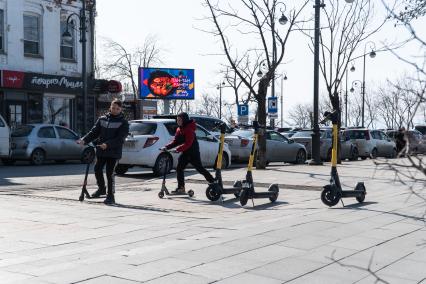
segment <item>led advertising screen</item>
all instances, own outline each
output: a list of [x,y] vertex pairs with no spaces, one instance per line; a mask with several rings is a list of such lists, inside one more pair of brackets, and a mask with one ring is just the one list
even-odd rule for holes
[[179,99],[194,100],[194,70],[192,69],[144,68],[139,68],[139,90],[141,99]]

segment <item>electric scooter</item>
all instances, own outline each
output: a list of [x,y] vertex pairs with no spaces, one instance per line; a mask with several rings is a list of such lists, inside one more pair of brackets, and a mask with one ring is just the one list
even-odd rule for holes
[[324,120],[320,122],[323,124],[327,121],[332,120],[333,130],[332,157],[331,162],[331,171],[330,184],[324,186],[321,195],[321,199],[324,204],[330,207],[335,206],[341,199],[343,207],[344,206],[342,198],[351,198],[355,197],[358,202],[361,203],[365,200],[366,190],[364,182],[358,182],[354,190],[344,190],[342,189],[337,170],[337,156],[338,130],[338,115],[337,110],[333,112],[325,112],[324,116],[325,116]]
[[[160,192],[158,193],[158,197],[161,199],[165,197],[163,196],[184,196],[188,195],[189,197],[193,197],[194,195],[194,191],[192,190],[190,190],[186,193],[179,193],[169,192],[166,186],[166,178],[168,170],[169,169],[171,169],[173,165],[171,159],[168,159],[163,170],[163,175],[162,186]],[[169,150],[161,149],[160,150],[162,151],[169,154],[171,153]]]
[[236,181],[233,186],[234,187],[228,188],[224,188],[223,184],[221,172],[222,166],[224,142],[226,129],[226,125],[223,123],[219,123],[220,131],[220,141],[217,158],[216,164],[215,177],[215,182],[209,184],[206,190],[206,195],[208,199],[212,201],[216,201],[220,198],[223,198],[223,194],[234,194],[237,199],[241,190],[241,181]]
[[271,202],[275,202],[277,200],[279,193],[279,188],[277,184],[271,184],[269,187],[267,192],[256,192],[254,187],[254,183],[252,175],[252,170],[256,152],[259,132],[259,128],[266,128],[260,126],[257,121],[253,121],[254,134],[253,141],[248,164],[246,176],[246,179],[241,182],[240,202],[241,206],[246,206],[248,199],[252,199],[253,205],[254,207],[254,203],[253,199],[262,198],[269,198]]
[[[86,187],[87,187],[87,182],[90,166],[93,161],[89,161],[86,165],[85,177],[84,180],[80,196],[79,195],[79,200],[80,202],[84,201],[85,198],[90,199],[91,199],[91,197]],[[93,150],[96,149],[97,146],[93,146],[89,144],[89,148],[90,146]]]

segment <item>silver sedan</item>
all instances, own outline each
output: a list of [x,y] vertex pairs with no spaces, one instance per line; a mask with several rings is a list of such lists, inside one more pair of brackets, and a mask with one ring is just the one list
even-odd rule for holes
[[91,147],[78,145],[75,141],[80,138],[76,133],[64,127],[48,124],[30,124],[26,125],[22,125],[13,130],[11,134],[11,145],[12,151],[10,162],[12,163],[18,160],[29,160],[32,164],[37,165],[43,164],[45,160],[54,160],[58,163],[62,163],[68,160],[79,160],[83,163],[91,162],[93,160],[95,153]]
[[[288,139],[276,131],[266,131],[266,158],[267,162],[286,162],[300,164],[305,163],[307,155],[306,150],[304,146]],[[252,129],[245,129],[243,130],[238,130],[225,137],[225,142],[228,144],[232,154],[232,159],[238,161],[247,161],[249,157],[252,146],[253,139],[252,139],[254,132]]]

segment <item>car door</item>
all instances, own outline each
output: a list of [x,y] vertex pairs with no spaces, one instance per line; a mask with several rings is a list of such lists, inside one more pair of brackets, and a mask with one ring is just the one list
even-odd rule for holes
[[394,143],[391,138],[387,136],[384,132],[380,132],[381,138],[383,142],[386,146],[386,154],[387,156],[391,156],[393,155],[393,151],[395,147]]
[[374,144],[375,144],[376,147],[378,152],[378,155],[382,156],[386,152],[385,149],[385,145],[384,145],[382,140],[381,139],[380,133],[377,131],[371,131],[370,133]]
[[271,143],[273,143],[274,151],[272,154],[272,158],[271,161],[283,162],[287,162],[291,160],[292,152],[294,152],[293,146],[297,145],[295,144],[289,144],[288,139],[279,133],[271,130],[270,135]]
[[278,138],[277,135],[280,135],[272,131],[268,131],[266,134],[266,158],[268,162],[272,162],[283,161],[282,153],[279,152],[281,147],[280,146],[281,143]]
[[59,138],[59,149],[61,154],[64,158],[71,159],[80,159],[83,147],[80,145],[75,142],[78,138],[78,137],[75,133],[63,127],[55,126],[56,131]]
[[44,126],[39,129],[37,133],[38,143],[41,148],[45,151],[46,155],[46,159],[53,159],[58,158],[60,157],[59,142],[58,140],[54,129],[53,126]]
[[203,166],[211,166],[214,164],[217,152],[217,148],[218,144],[215,140],[212,139],[210,134],[199,126],[197,125],[196,131],[195,131],[198,142],[199,143],[200,155]]
[[9,157],[10,147],[10,130],[3,118],[0,115],[0,157]]

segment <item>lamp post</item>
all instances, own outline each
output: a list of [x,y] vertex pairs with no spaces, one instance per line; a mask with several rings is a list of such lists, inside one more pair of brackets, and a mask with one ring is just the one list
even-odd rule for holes
[[350,90],[351,93],[354,93],[355,91],[355,86],[358,86],[358,84],[361,88],[361,92],[362,90],[363,82],[362,82],[359,80],[354,80],[352,83]]
[[[361,87],[362,95],[362,127],[364,127],[365,115],[365,95],[366,85],[365,81],[366,73],[366,55],[370,55],[370,58],[375,58],[377,54],[376,55],[375,48],[376,50],[375,43],[371,41],[365,43],[364,47],[363,62],[363,79]],[[371,50],[371,51],[367,53],[366,50],[368,45],[370,46]],[[351,71],[355,71],[355,67],[353,66],[352,65],[351,70]]]
[[83,88],[82,92],[83,100],[83,116],[82,132],[86,134],[87,112],[87,51],[86,46],[87,42],[86,35],[87,31],[86,20],[86,1],[84,0],[82,2],[82,7],[80,11],[80,15],[75,13],[71,13],[68,17],[66,23],[66,30],[62,35],[63,39],[67,40],[74,39],[69,31],[70,20],[72,16],[76,16],[79,20],[80,26],[80,39],[79,41],[82,45],[82,74]]
[[286,80],[288,79],[285,71],[282,75],[281,73],[281,96],[280,101],[281,107],[280,105],[281,110],[280,117],[280,126],[282,129],[283,125],[283,92],[284,80]]
[[[312,159],[310,163],[312,165],[320,165],[322,164],[320,156],[320,140],[319,117],[319,79],[320,49],[319,51],[320,45],[319,39],[320,35],[320,9],[326,7],[322,0],[315,0],[315,4],[314,6],[315,12],[314,45],[314,94],[313,105],[314,103],[313,112],[313,123],[312,146]],[[355,0],[344,0],[348,3],[353,3]]]
[[217,90],[219,90],[219,106],[220,104],[219,113],[219,119],[222,119],[222,89],[225,84],[225,82],[224,82],[217,84]]

